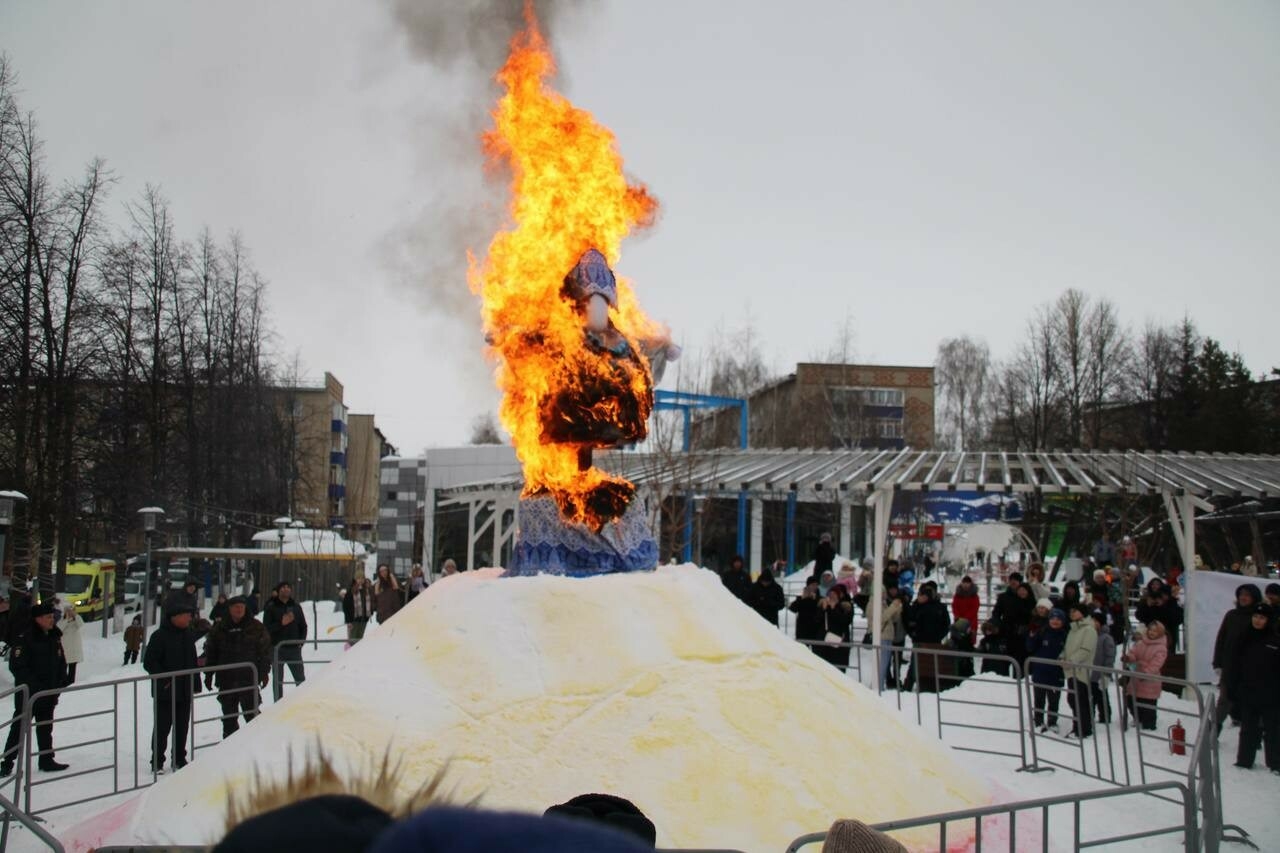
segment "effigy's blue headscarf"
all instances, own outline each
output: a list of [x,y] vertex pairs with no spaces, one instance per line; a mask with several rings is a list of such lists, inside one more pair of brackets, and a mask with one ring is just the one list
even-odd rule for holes
[[602,295],[611,306],[617,307],[616,281],[614,275],[602,253],[592,247],[585,252],[565,278],[565,286],[575,300],[585,300],[595,294]]

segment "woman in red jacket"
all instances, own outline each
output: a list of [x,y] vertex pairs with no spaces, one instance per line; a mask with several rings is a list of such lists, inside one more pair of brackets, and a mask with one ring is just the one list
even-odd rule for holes
[[951,609],[955,619],[965,618],[970,626],[971,639],[976,640],[976,628],[980,622],[978,617],[980,604],[977,587],[969,576],[965,576],[958,585],[951,603]]

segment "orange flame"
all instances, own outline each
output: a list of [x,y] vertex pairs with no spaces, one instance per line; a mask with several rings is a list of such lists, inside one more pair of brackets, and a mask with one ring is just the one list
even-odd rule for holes
[[[613,133],[548,86],[556,65],[530,7],[526,7],[527,29],[513,38],[509,57],[496,78],[505,90],[493,112],[494,127],[482,138],[486,153],[511,171],[510,227],[495,234],[482,263],[470,256],[469,285],[481,298],[486,338],[497,361],[496,379],[503,396],[499,417],[510,434],[525,473],[525,495],[547,492],[555,497],[565,518],[598,528],[608,519],[589,500],[596,490],[623,490],[630,497],[632,485],[592,467],[580,471],[580,451],[601,443],[551,443],[545,435],[546,401],[569,389],[580,389],[597,417],[617,417],[609,401],[597,399],[583,384],[609,373],[608,365],[587,350],[581,316],[562,292],[564,278],[587,248],[599,249],[612,267],[619,258],[621,241],[634,229],[651,225],[659,205],[643,186],[627,183]],[[638,354],[637,340],[654,334],[659,327],[645,316],[627,282],[618,279],[618,307],[609,311],[612,322]],[[623,375],[646,420],[653,403],[648,361],[640,354],[640,369]]]

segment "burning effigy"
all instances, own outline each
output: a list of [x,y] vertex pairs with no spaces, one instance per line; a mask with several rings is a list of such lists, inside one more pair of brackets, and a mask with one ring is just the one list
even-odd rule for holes
[[471,258],[469,284],[481,300],[485,332],[502,394],[500,417],[511,438],[525,475],[516,542],[508,575],[561,574],[576,576],[654,569],[658,559],[656,543],[634,485],[593,466],[592,451],[644,440],[653,403],[653,386],[666,362],[680,355],[667,330],[644,315],[627,280],[617,277],[612,268],[625,236],[654,222],[658,203],[643,185],[628,183],[613,134],[548,86],[555,63],[533,19],[517,39],[498,78],[505,91],[493,113],[494,126],[483,139],[491,163],[511,171],[510,224],[494,236],[483,259]]

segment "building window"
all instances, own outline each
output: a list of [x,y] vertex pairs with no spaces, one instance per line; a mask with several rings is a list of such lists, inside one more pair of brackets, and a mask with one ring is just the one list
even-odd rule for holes
[[881,438],[889,438],[894,439],[903,437],[903,425],[900,419],[887,418],[878,420],[876,426],[878,430],[878,436]]
[[387,500],[394,501],[398,499],[398,493],[395,491],[389,491],[385,494],[387,494]]

